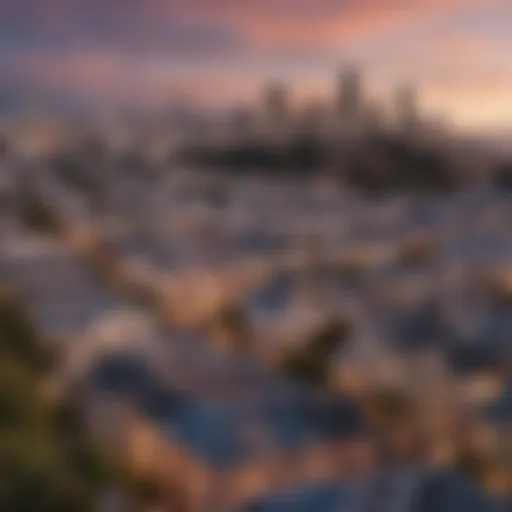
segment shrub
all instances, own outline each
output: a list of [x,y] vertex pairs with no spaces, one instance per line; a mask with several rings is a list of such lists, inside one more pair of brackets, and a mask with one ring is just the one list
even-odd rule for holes
[[59,233],[62,229],[62,224],[61,220],[52,209],[43,202],[33,190],[25,190],[20,194],[18,206],[19,215],[23,223],[30,229],[37,231],[53,234]]

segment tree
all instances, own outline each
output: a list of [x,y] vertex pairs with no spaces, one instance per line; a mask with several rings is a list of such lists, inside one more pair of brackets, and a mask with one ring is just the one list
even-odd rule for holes
[[65,403],[56,403],[45,392],[45,381],[49,367],[36,337],[35,331],[24,314],[19,302],[3,292],[0,302],[0,510],[22,512],[86,512],[92,509],[97,493],[107,480],[102,459],[86,441],[78,426],[79,422],[63,421],[71,412]]
[[290,378],[308,383],[317,386],[326,386],[329,376],[331,358],[336,351],[345,346],[352,329],[352,326],[349,320],[344,318],[328,318],[325,323],[311,333],[301,347],[288,351],[282,358],[280,364],[281,371]]

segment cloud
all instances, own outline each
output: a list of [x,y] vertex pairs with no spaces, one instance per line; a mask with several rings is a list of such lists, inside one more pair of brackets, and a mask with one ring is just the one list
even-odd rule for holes
[[0,25],[10,33],[14,45],[17,31],[20,37],[19,43],[35,41],[40,46],[47,44],[68,45],[80,43],[95,46],[110,46],[131,51],[147,51],[205,53],[240,51],[308,49],[330,49],[353,41],[381,30],[389,30],[422,17],[436,15],[461,7],[475,0],[227,0],[4,0],[0,6]]
[[[475,115],[485,120],[498,117],[498,102],[488,99],[494,86],[503,105],[509,105],[508,66],[503,56],[507,42],[493,40],[494,19],[500,21],[502,12],[510,12],[510,0],[3,0],[0,4],[0,98],[16,98],[17,104],[23,104],[23,98],[74,97],[91,105],[138,103],[158,108],[167,105],[174,96],[186,95],[210,104],[218,104],[255,98],[261,82],[274,74],[294,80],[294,93],[300,96],[330,93],[332,74],[342,59],[361,54],[376,80],[396,82],[398,76],[412,76],[418,79],[426,96],[427,104],[455,112],[466,120]],[[468,16],[476,7],[489,18],[487,32],[466,30],[459,20],[468,18],[473,30],[481,23],[480,16]],[[432,34],[416,30],[429,25],[430,20],[443,20],[444,28]],[[487,100],[491,114],[486,114],[484,106]],[[472,110],[471,101],[476,101],[479,107]]]
[[206,104],[217,105],[243,99],[256,94],[259,83],[250,74],[225,72],[221,73],[195,68],[179,70],[162,66],[158,59],[153,63],[144,58],[119,59],[116,53],[98,53],[85,51],[81,52],[59,53],[43,52],[19,54],[15,60],[0,62],[0,76],[4,77],[0,84],[0,93],[3,93],[3,105],[8,97],[18,105],[25,101],[30,104],[34,100],[58,96],[68,99],[74,97],[78,103],[97,108],[118,107],[135,104],[150,108],[160,108],[169,105],[174,98],[186,96]]

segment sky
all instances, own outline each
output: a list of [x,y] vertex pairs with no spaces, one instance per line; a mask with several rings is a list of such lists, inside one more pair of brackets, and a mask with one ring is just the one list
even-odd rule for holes
[[160,110],[177,101],[184,100],[214,107],[256,101],[264,83],[274,79],[290,82],[297,103],[330,97],[335,93],[336,79],[344,65],[355,63],[363,70],[368,97],[386,99],[396,86],[404,82],[413,84],[418,88],[422,106],[430,112],[443,115],[459,126],[472,131],[512,129],[512,0],[0,0],[0,108],[14,110],[30,107],[52,108],[74,106],[106,110],[129,106]]

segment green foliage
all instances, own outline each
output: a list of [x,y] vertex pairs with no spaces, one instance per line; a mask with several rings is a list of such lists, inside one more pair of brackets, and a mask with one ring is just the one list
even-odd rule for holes
[[251,328],[244,309],[236,305],[231,304],[220,308],[213,320],[213,328],[223,332],[227,340],[225,340],[231,349],[238,352],[244,352],[250,349],[250,345],[252,336]]
[[[327,167],[334,166],[339,171],[339,175],[347,184],[373,195],[402,190],[443,192],[452,190],[457,184],[457,168],[439,148],[420,145],[407,137],[376,132],[367,136],[357,144],[350,146],[343,144],[336,146],[320,142],[315,136],[304,134],[278,144],[274,141],[261,141],[253,140],[237,141],[223,147],[214,147],[200,144],[183,148],[177,155],[177,162],[216,168],[217,167],[239,173],[250,172],[256,170],[260,173],[267,172],[276,175],[309,175]],[[505,183],[510,183],[509,171],[500,171],[496,176],[504,176],[499,181]]]
[[460,454],[456,461],[456,468],[464,474],[474,479],[479,480],[483,480],[485,477],[488,469],[486,461],[483,460],[483,458],[474,453],[468,451]]
[[347,319],[339,318],[333,318],[328,320],[315,331],[307,342],[307,347],[313,354],[317,354],[319,358],[323,357],[328,358],[333,355],[333,353],[344,346],[352,330],[351,322]]
[[39,231],[47,233],[56,233],[60,232],[62,226],[60,221],[54,212],[40,200],[36,193],[29,189],[26,189],[20,194],[18,207],[19,215],[23,223],[29,228],[35,231]]
[[347,319],[331,318],[314,330],[302,345],[296,349],[291,350],[285,354],[281,361],[280,368],[283,373],[292,379],[300,381],[316,386],[327,386],[329,377],[331,364],[331,358],[336,351],[344,346],[351,331],[351,324]]
[[19,301],[7,291],[0,293],[0,354],[4,357],[8,356],[13,360],[32,370],[42,370],[49,363],[49,356],[40,348],[36,342],[36,335],[30,322],[26,319]]
[[367,410],[370,416],[375,423],[381,426],[389,426],[412,418],[413,412],[413,406],[410,399],[400,392],[388,389],[377,389],[370,393],[366,400]]
[[4,159],[7,155],[9,150],[9,141],[8,143],[7,137],[4,133],[0,132],[0,161]]
[[30,323],[25,318],[19,304],[4,295],[0,301],[0,510],[8,512],[85,512],[91,510],[97,493],[105,482],[106,474],[102,460],[88,444],[77,427],[79,423],[63,419],[71,414],[65,404],[56,403],[45,394],[45,371],[44,358]]
[[119,471],[120,475],[120,478],[123,488],[126,489],[131,502],[135,504],[142,509],[156,505],[165,500],[162,489],[154,479],[148,476],[133,473],[125,469]]
[[326,384],[328,379],[329,367],[328,363],[324,357],[304,350],[297,350],[285,355],[281,362],[280,368],[282,373],[292,379],[306,383],[315,386],[322,386]]

